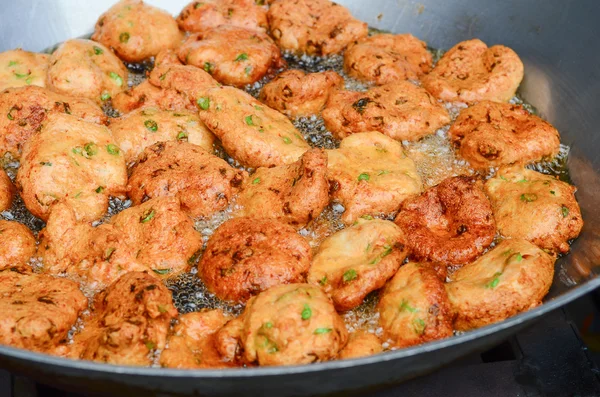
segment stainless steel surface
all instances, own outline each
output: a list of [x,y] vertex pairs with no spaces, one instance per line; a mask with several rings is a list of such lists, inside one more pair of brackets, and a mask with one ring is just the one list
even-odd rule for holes
[[[431,47],[448,48],[462,40],[477,37],[490,44],[505,44],[516,50],[525,63],[525,77],[520,93],[558,128],[564,142],[572,146],[569,164],[572,179],[579,189],[577,196],[582,208],[585,225],[582,235],[575,243],[571,254],[557,263],[556,279],[547,302],[542,306],[498,324],[448,339],[367,358],[296,367],[193,371],[111,366],[66,360],[0,346],[0,366],[66,387],[111,391],[120,390],[120,396],[138,388],[161,392],[219,395],[242,392],[247,395],[282,394],[305,395],[353,390],[402,381],[434,369],[470,352],[485,348],[509,336],[544,314],[599,286],[598,266],[600,262],[600,155],[600,110],[596,100],[600,95],[600,53],[597,39],[600,35],[600,2],[593,0],[566,2],[559,0],[507,0],[500,2],[489,0],[416,1],[398,0],[341,0],[354,14],[374,27],[399,33],[409,32],[427,41]],[[30,50],[41,50],[65,39],[90,33],[99,14],[110,6],[112,0],[87,2],[71,0],[45,1],[3,2],[0,17],[0,51],[20,46]],[[166,1],[148,1],[177,14],[187,1]]]

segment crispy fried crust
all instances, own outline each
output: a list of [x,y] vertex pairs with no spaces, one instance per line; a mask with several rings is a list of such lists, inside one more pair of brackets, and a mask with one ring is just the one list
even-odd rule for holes
[[378,354],[383,351],[382,343],[376,335],[368,332],[359,330],[349,335],[348,342],[344,348],[340,352],[337,359],[349,359],[356,358]]
[[117,110],[122,114],[126,114],[141,107],[149,107],[175,111],[186,110],[192,111],[196,110],[196,105],[191,102],[184,96],[180,94],[175,90],[171,89],[162,89],[151,84],[149,80],[144,80],[142,83],[118,94],[113,98],[112,103],[113,108]]
[[36,240],[32,232],[24,225],[20,223],[12,221],[0,220],[0,247],[3,247],[0,251],[0,270],[27,264],[31,257],[35,256],[36,250]]
[[49,55],[47,54],[30,52],[20,49],[16,49],[0,53],[0,92],[11,87],[21,87],[33,85],[34,86],[45,87],[46,83]]
[[205,0],[201,1],[193,1],[186,6],[177,17],[177,21],[181,29],[190,32],[197,32],[201,33],[219,26],[227,25],[264,32],[268,30],[267,13],[267,9],[257,4],[258,2],[254,0]]
[[4,211],[10,208],[14,197],[16,192],[16,190],[10,179],[4,170],[0,168],[0,212]]

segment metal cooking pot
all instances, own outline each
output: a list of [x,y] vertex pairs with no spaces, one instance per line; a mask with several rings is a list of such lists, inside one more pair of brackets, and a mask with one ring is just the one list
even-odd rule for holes
[[[496,344],[549,312],[596,288],[600,283],[596,264],[600,264],[600,111],[597,104],[600,93],[600,53],[597,40],[600,35],[600,2],[593,0],[570,2],[559,0],[449,0],[445,1],[427,0],[340,0],[353,14],[373,27],[399,33],[410,32],[436,48],[448,49],[459,41],[477,37],[489,44],[503,44],[515,49],[525,63],[525,77],[520,90],[522,96],[539,110],[540,115],[556,126],[561,133],[562,141],[572,147],[568,162],[585,223],[582,234],[572,247],[572,253],[557,262],[555,281],[545,303],[541,306],[503,322],[447,339],[369,357],[344,361],[335,361],[304,366],[221,370],[181,370],[115,366],[63,359],[8,347],[0,347],[0,367],[28,376],[40,382],[75,391],[101,392],[124,396],[144,390],[146,395],[153,393],[209,395],[311,395],[364,390],[400,382],[431,371],[460,357]],[[3,3],[0,13],[0,51],[20,47],[37,52],[67,39],[91,33],[97,17],[112,4],[113,0],[80,1],[76,0],[59,0],[49,1],[23,0]],[[149,0],[148,2],[177,14],[188,1]]]

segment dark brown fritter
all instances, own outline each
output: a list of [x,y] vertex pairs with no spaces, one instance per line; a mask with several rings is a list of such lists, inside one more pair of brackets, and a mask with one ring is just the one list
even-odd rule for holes
[[258,168],[253,175],[245,180],[240,194],[236,202],[241,208],[237,215],[257,218],[270,218],[302,228],[312,220],[318,217],[329,203],[329,186],[327,178],[327,154],[321,149],[311,149],[302,155],[299,161],[292,164],[269,168]]
[[249,218],[230,219],[219,227],[210,238],[199,265],[199,275],[210,290],[223,300],[241,302],[247,301],[250,297],[276,285],[303,282],[310,265],[311,249],[306,239],[298,234],[292,227],[273,220]]
[[432,261],[447,265],[463,265],[473,260],[479,255],[491,244],[496,233],[496,226],[490,202],[479,185],[464,176],[447,178],[438,185],[427,190],[420,195],[404,201],[395,221],[403,230],[406,235],[411,256],[420,261]]
[[205,217],[225,209],[236,194],[247,176],[246,172],[232,168],[227,162],[209,153],[201,147],[185,142],[159,142],[147,148],[140,156],[131,173],[129,180],[129,196],[136,205],[152,198],[164,196],[175,196],[180,200],[182,209],[192,217]]
[[43,352],[51,352],[60,342],[65,340],[69,331],[75,323],[79,314],[88,306],[88,301],[79,289],[76,283],[67,279],[35,274],[11,268],[0,272],[0,325],[0,344]]
[[11,207],[14,196],[15,196],[16,190],[10,179],[4,170],[0,166],[0,212],[7,210]]
[[201,1],[193,1],[186,6],[177,17],[177,21],[181,29],[190,32],[203,32],[222,25],[227,25],[266,32],[268,28],[267,15],[267,9],[259,4],[257,0],[205,0]]
[[36,240],[32,232],[23,224],[13,221],[0,220],[0,270],[27,264],[31,257],[35,256],[36,250]]
[[82,331],[74,335],[71,356],[75,358],[124,365],[152,365],[154,351],[164,349],[171,320],[177,316],[177,311],[172,302],[171,292],[156,278],[144,272],[130,272],[120,278],[103,291],[96,295],[91,313],[84,317],[84,325]]

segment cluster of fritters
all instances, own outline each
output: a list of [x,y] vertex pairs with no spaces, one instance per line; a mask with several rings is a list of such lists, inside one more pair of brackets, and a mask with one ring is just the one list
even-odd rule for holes
[[[524,66],[515,52],[501,45],[489,47],[478,39],[461,42],[444,54],[435,65],[425,43],[409,34],[369,34],[368,27],[345,8],[327,0],[194,0],[176,18],[139,0],[121,0],[100,17],[90,40],[75,39],[64,42],[50,55],[17,50],[0,53],[0,156],[21,162],[14,183],[0,168],[0,211],[7,210],[18,193],[29,212],[46,223],[37,236],[20,223],[0,219],[0,343],[55,355],[117,364],[193,368],[299,364],[368,355],[452,336],[455,330],[464,331],[494,323],[539,305],[552,285],[556,256],[569,252],[569,241],[577,237],[583,224],[573,185],[524,167],[531,163],[554,158],[559,153],[559,134],[553,126],[510,101],[523,78]],[[446,127],[457,154],[478,172],[446,178],[436,186],[425,186],[413,159],[404,152],[403,142],[417,141]],[[224,301],[246,305],[238,317],[217,309],[179,315],[164,281],[195,268],[209,291]],[[314,73],[287,69],[282,51],[311,56],[343,55],[345,77],[368,84],[366,92],[345,90],[343,77],[333,71]],[[379,291],[378,318],[381,333],[347,328],[340,313],[359,307],[373,291]],[[291,120],[308,115],[322,116],[328,131],[340,142],[335,150],[312,147]],[[331,203],[343,206],[343,227],[312,246],[300,230],[318,219]],[[193,220],[209,218],[226,209],[232,214],[205,243]],[[154,62],[146,80],[131,87],[126,63]],[[110,196],[130,200],[133,205],[106,220]],[[258,99],[239,88],[269,78]],[[453,122],[446,103],[467,104]],[[236,161],[219,158],[215,144]],[[121,116],[109,118],[102,109],[114,108]],[[38,257],[39,268],[29,264]]]

